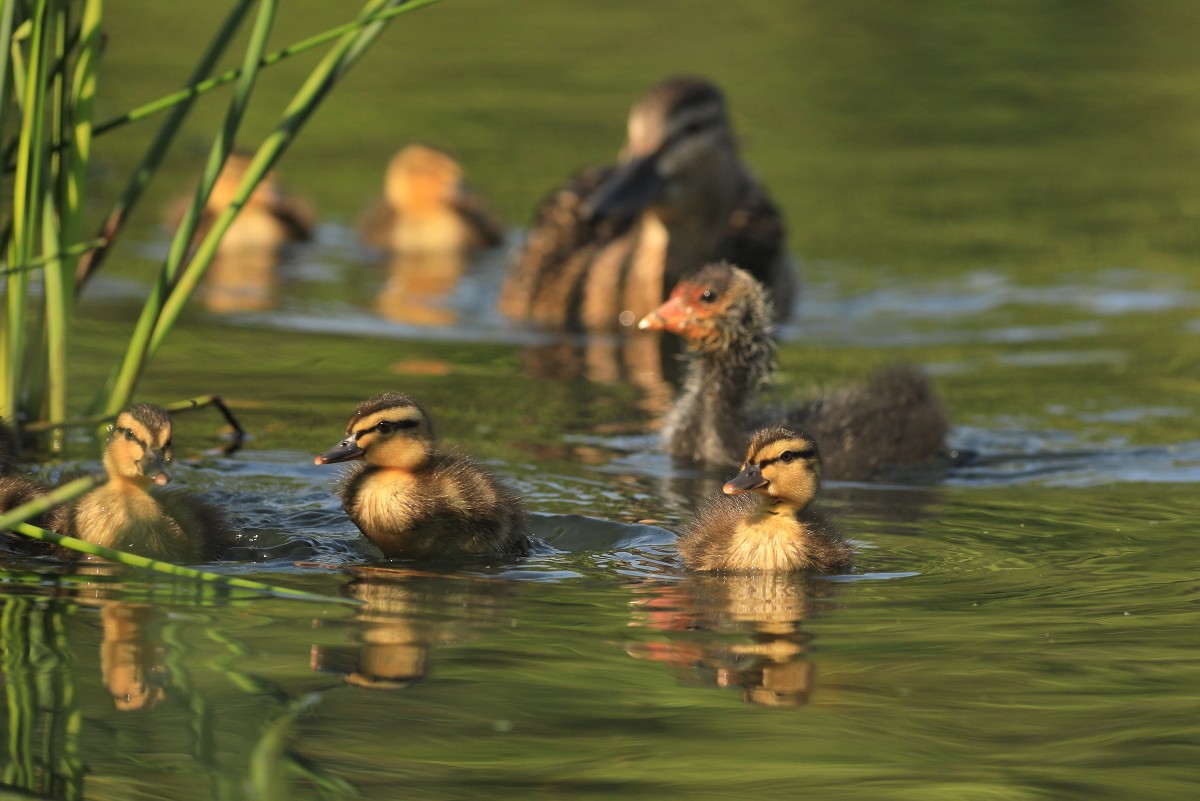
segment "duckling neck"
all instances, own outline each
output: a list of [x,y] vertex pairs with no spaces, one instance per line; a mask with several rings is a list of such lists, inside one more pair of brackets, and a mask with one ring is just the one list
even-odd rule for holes
[[728,340],[713,349],[693,352],[681,394],[667,420],[664,430],[668,451],[675,456],[713,464],[729,464],[735,462],[744,445],[743,411],[770,373],[773,360],[773,343],[763,332],[748,329],[733,333]]

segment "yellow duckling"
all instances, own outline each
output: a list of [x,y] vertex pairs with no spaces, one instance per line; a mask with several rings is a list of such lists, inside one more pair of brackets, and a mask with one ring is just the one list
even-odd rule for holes
[[492,553],[528,554],[529,547],[521,502],[515,494],[464,456],[438,450],[430,421],[422,406],[401,393],[382,393],[360,404],[347,424],[345,440],[314,459],[316,465],[361,460],[347,473],[339,487],[344,509],[359,529],[388,557],[445,557]]
[[104,465],[109,478],[106,484],[86,494],[71,511],[68,534],[89,542],[159,560],[186,563],[195,563],[213,559],[232,539],[232,532],[218,509],[192,496],[180,493],[151,493],[150,487],[166,485],[170,479],[166,468],[173,459],[171,420],[162,408],[140,403],[124,411],[118,416],[104,452]]
[[448,153],[428,146],[414,144],[401,149],[389,163],[384,184],[384,195],[359,223],[362,235],[367,244],[401,254],[460,252],[498,245],[503,241],[503,228],[481,197],[462,186],[462,167]]
[[677,543],[686,568],[705,571],[842,571],[849,567],[853,549],[810,507],[820,487],[821,462],[815,442],[808,435],[781,428],[766,428],[753,435],[740,473],[723,486],[723,494],[712,498],[686,526]]
[[[315,225],[315,213],[306,202],[283,191],[275,172],[271,171],[265,175],[245,203],[222,239],[219,250],[222,255],[259,251],[274,252],[293,242],[306,241],[311,238]],[[237,188],[252,160],[253,155],[235,152],[229,155],[211,191],[196,234],[197,240],[205,234],[217,217],[231,205]],[[191,200],[191,195],[175,200],[168,212],[166,222],[175,226],[182,218]]]

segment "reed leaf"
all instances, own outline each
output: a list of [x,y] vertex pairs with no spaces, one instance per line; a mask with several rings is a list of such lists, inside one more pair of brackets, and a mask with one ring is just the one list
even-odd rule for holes
[[[407,11],[415,7],[398,0],[371,0],[359,16],[366,23],[360,28],[343,35],[316,67],[285,109],[278,124],[266,138],[252,159],[229,207],[218,216],[168,298],[155,326],[146,356],[153,356],[180,315],[185,304],[217,252],[220,240],[256,186],[286,150],[329,91],[377,38],[392,17],[379,18],[379,11],[401,6]],[[133,385],[126,376],[125,391],[115,391],[108,404],[109,409],[123,407],[131,396]]]
[[[81,554],[95,556],[136,569],[148,570],[207,584],[211,583],[227,588],[242,589],[289,599],[346,605],[357,605],[362,603],[355,599],[322,595],[264,583],[238,577],[224,575],[173,564],[109,548],[60,534],[25,523],[14,523],[9,529],[30,538],[48,542]],[[0,529],[5,527],[4,519],[0,517]]]
[[[97,238],[104,240],[105,244],[97,248],[80,260],[76,273],[76,294],[80,292],[88,280],[100,266],[161,163],[199,93],[190,88],[205,79],[214,68],[255,0],[240,0],[232,8],[199,60],[186,82],[187,87],[180,92],[173,111],[160,129],[103,223]],[[103,133],[105,126],[96,126],[94,136]]]
[[[258,68],[275,15],[278,0],[261,0],[243,63],[242,74],[229,105],[224,121],[213,143],[197,188],[171,243],[168,255],[150,295],[145,302],[116,378],[106,412],[114,413],[128,405],[146,360],[150,341],[161,310],[175,288],[178,273],[186,257],[205,209],[208,198],[231,151],[257,76]],[[230,205],[235,214],[245,199]],[[123,398],[122,402],[114,406],[113,398]]]

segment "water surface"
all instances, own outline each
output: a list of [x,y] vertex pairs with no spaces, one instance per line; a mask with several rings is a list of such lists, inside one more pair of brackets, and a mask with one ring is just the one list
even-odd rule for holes
[[[704,8],[682,2],[557,3],[529,11],[482,0],[455,0],[398,21],[279,166],[287,183],[323,209],[318,240],[229,295],[211,281],[146,374],[140,398],[159,403],[216,391],[231,402],[251,436],[243,453],[216,457],[220,421],[207,411],[179,418],[180,484],[226,504],[245,535],[237,558],[215,569],[363,602],[359,607],[212,594],[144,575],[78,575],[40,561],[9,563],[4,582],[5,784],[55,798],[716,798],[1177,799],[1195,795],[1200,728],[1195,717],[1200,426],[1196,423],[1200,321],[1200,183],[1200,12],[1189,2],[931,4],[757,2]],[[854,571],[840,577],[695,577],[678,568],[669,532],[723,476],[675,466],[654,450],[654,430],[677,365],[615,340],[556,339],[504,322],[492,310],[507,253],[420,272],[425,284],[357,244],[352,221],[369,204],[391,150],[414,138],[451,146],[519,235],[539,198],[574,169],[615,155],[629,102],[648,84],[674,71],[707,73],[727,89],[748,160],[784,209],[806,286],[796,319],[782,330],[781,369],[769,400],[780,403],[901,359],[925,365],[954,414],[953,444],[978,456],[949,474],[826,487],[827,505],[859,549]],[[531,558],[432,565],[382,561],[343,515],[313,454],[335,442],[356,402],[383,389],[404,389],[428,404],[444,439],[476,454],[526,497],[540,545]],[[167,244],[156,209],[197,173],[205,126],[197,123],[81,309],[75,386],[94,387],[124,345],[144,282]],[[102,108],[111,113],[171,89],[186,72],[185,32],[208,22],[163,3],[113,10]],[[132,131],[98,142],[97,209],[138,152]],[[266,73],[246,139],[263,134],[304,64]],[[303,2],[281,21],[280,46],[335,20],[331,8]],[[45,475],[97,464],[85,440],[67,465],[43,465]]]

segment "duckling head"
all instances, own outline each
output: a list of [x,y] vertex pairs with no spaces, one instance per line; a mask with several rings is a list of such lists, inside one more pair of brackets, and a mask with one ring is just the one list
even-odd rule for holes
[[730,495],[751,492],[759,494],[766,502],[799,510],[809,505],[815,497],[820,485],[821,462],[815,441],[806,434],[782,428],[767,428],[756,432],[752,438],[741,470],[737,476],[723,485],[723,492]]
[[397,153],[389,163],[385,183],[385,194],[389,205],[403,213],[420,217],[451,204],[459,192],[462,173],[462,168],[453,157],[443,151],[423,145],[409,145]]
[[711,202],[711,194],[727,186],[739,167],[735,144],[723,95],[715,85],[704,79],[693,77],[672,77],[650,88],[631,109],[625,143],[620,154],[620,165],[614,174],[596,190],[584,205],[584,215],[593,218],[630,218],[651,207],[665,219],[693,212],[695,204]]
[[347,424],[346,437],[334,447],[315,457],[314,463],[320,465],[361,459],[374,466],[410,470],[417,468],[434,453],[434,437],[431,422],[423,408],[407,396],[400,393],[383,393],[361,403]]
[[149,404],[138,404],[123,411],[116,419],[104,453],[104,464],[110,480],[145,488],[151,484],[166,485],[170,479],[167,467],[173,459],[172,432],[171,420],[165,410]]
[[770,332],[770,306],[766,290],[749,272],[727,263],[721,262],[708,265],[696,274],[681,281],[674,287],[666,301],[640,321],[639,328],[643,330],[664,330],[679,336],[687,341],[691,349],[709,353],[723,352],[748,339],[762,336]]
[[[231,205],[237,189],[252,161],[253,157],[249,153],[233,152],[228,157],[210,193],[207,206],[210,212],[218,214]],[[246,202],[244,207],[272,208],[277,202],[279,195],[279,185],[274,171],[267,173],[258,184]]]

